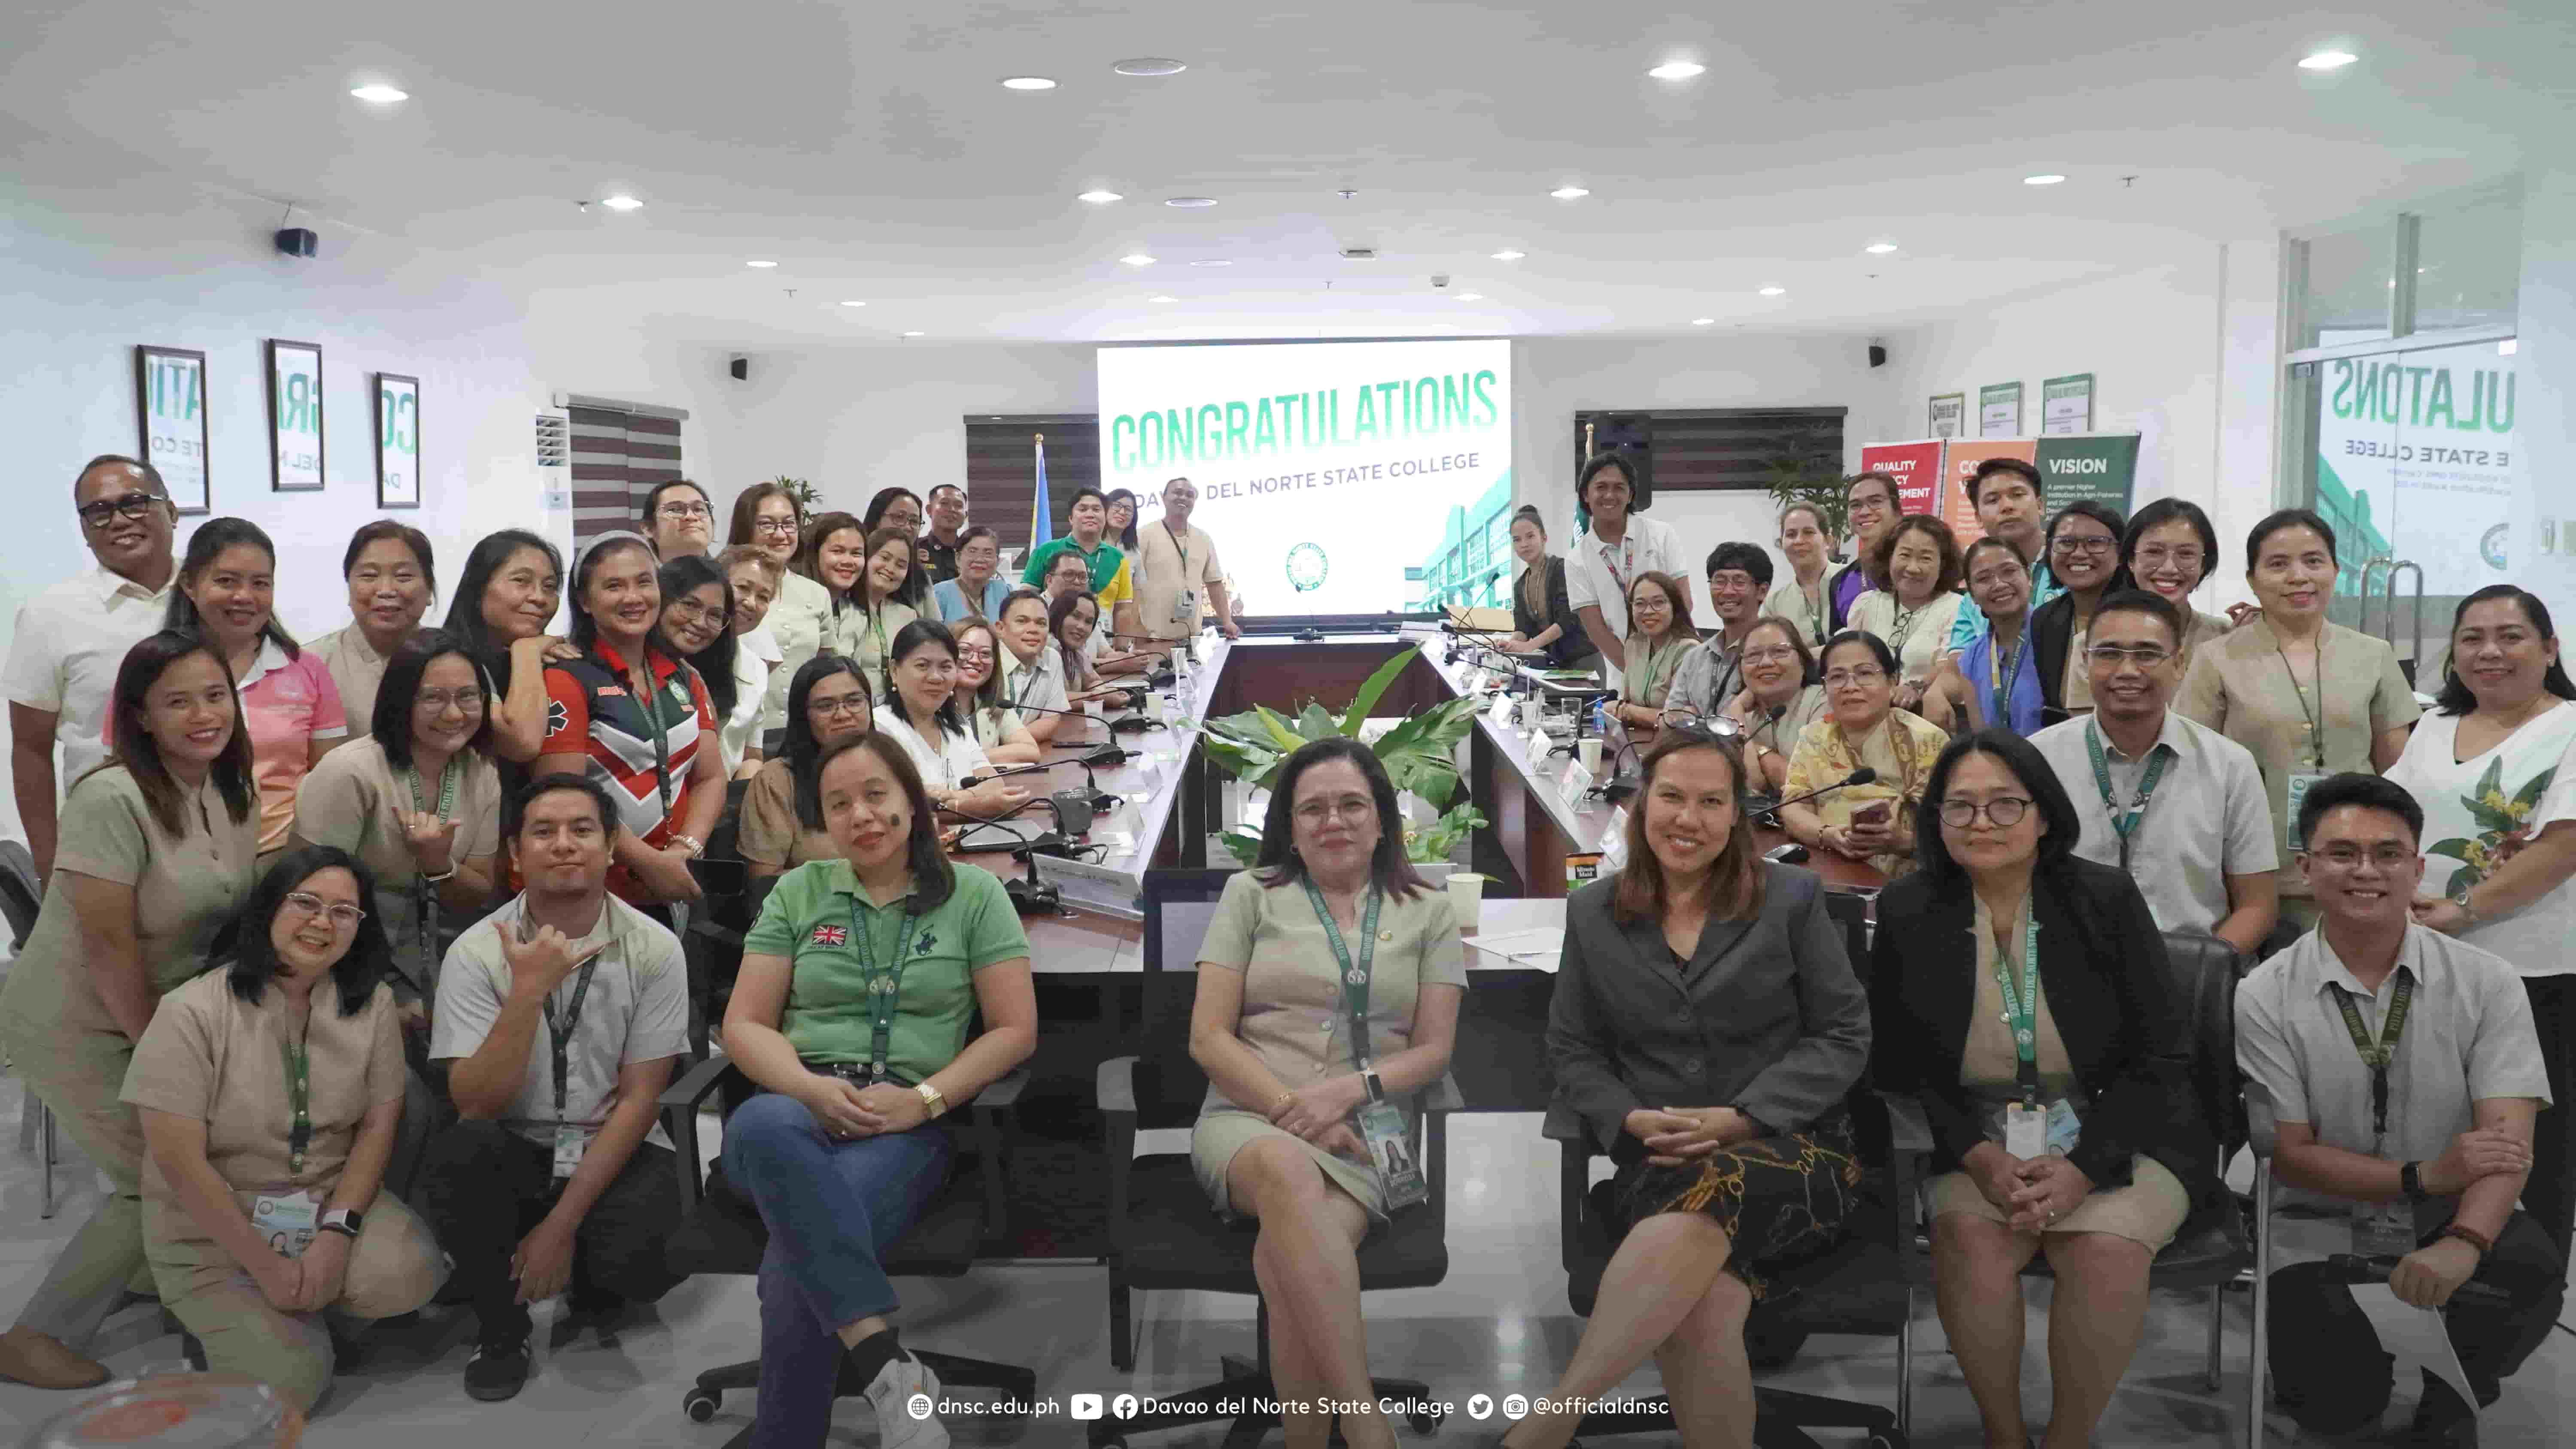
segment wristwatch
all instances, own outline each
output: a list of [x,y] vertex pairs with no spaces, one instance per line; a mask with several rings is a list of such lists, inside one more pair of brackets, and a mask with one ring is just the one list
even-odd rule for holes
[[947,1110],[948,1105],[939,1090],[925,1079],[914,1088],[926,1106],[928,1119],[936,1119]]
[[2427,1200],[2431,1195],[2423,1185],[2420,1174],[2420,1161],[2408,1161],[2401,1167],[2401,1187],[2408,1201],[2419,1202]]
[[359,1236],[362,1224],[362,1214],[348,1209],[329,1209],[321,1215],[318,1225],[320,1231],[339,1233],[353,1240]]

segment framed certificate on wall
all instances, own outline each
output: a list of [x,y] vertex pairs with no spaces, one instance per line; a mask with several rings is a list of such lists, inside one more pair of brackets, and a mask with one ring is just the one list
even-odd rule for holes
[[324,486],[322,350],[320,345],[272,339],[266,343],[273,491],[316,491]]
[[209,459],[205,353],[199,351],[143,345],[135,348],[140,457],[160,474],[177,513],[185,516],[210,513]]
[[378,501],[381,508],[418,508],[421,504],[419,383],[416,377],[385,373],[376,374],[375,403],[375,433]]

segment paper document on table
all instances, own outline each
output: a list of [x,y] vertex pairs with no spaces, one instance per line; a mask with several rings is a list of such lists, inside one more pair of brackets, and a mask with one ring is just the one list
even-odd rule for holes
[[1489,954],[1519,963],[1553,961],[1561,956],[1565,932],[1560,928],[1542,928],[1513,932],[1493,933],[1464,937],[1465,943]]

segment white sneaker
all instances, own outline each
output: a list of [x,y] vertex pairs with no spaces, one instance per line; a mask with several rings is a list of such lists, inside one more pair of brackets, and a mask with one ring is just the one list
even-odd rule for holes
[[[948,1449],[951,1438],[934,1411],[942,1389],[936,1375],[918,1360],[899,1357],[888,1361],[863,1391],[877,1413],[880,1449]],[[930,1413],[915,1413],[924,1397],[932,1407]]]

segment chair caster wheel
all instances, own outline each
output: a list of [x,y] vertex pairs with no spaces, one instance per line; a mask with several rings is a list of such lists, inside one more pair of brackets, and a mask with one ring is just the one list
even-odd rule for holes
[[1867,1440],[1867,1449],[1906,1449],[1905,1440],[1900,1437],[1892,1437],[1886,1434],[1873,1432]]
[[1098,1442],[1092,1449],[1127,1449],[1127,1442],[1122,1438],[1112,1437]]
[[1446,1417],[1443,1413],[1436,1411],[1422,1411],[1408,1414],[1406,1420],[1408,1427],[1418,1435],[1429,1436],[1436,1432]]
[[684,1414],[692,1421],[698,1423],[710,1422],[715,1416],[719,1403],[719,1396],[704,1389],[693,1389],[685,1395],[682,1406]]

